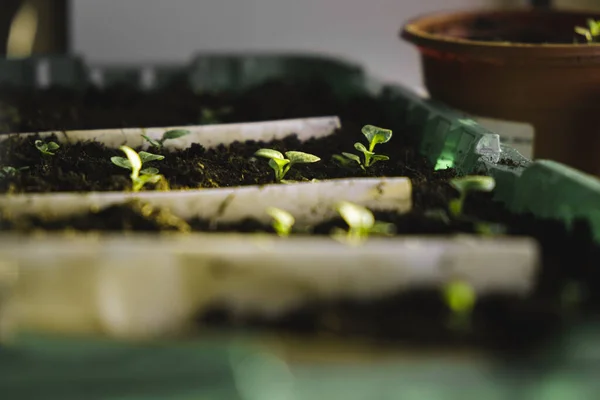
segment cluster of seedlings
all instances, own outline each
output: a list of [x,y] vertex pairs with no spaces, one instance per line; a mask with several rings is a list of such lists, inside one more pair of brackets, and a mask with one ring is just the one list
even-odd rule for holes
[[[376,220],[372,212],[366,207],[347,201],[343,201],[335,204],[335,210],[347,225],[347,229],[334,228],[331,233],[332,238],[349,245],[360,245],[372,235],[385,236],[392,236],[395,232],[395,224]],[[449,310],[450,314],[447,323],[450,328],[459,332],[466,332],[470,329],[472,312],[476,303],[476,292],[470,284],[461,280],[453,280],[444,285],[440,294]],[[495,182],[493,178],[486,176],[467,176],[453,179],[450,184],[459,192],[459,197],[449,202],[447,210],[438,210],[437,217],[442,213],[447,220],[471,220],[463,212],[464,203],[470,193],[477,192],[491,192],[495,186]],[[279,208],[269,207],[266,211],[271,218],[271,225],[277,235],[284,238],[289,237],[292,232],[295,221],[294,216],[285,210]],[[479,221],[480,226],[488,224]],[[489,228],[486,232],[492,232]]]
[[[162,190],[169,190],[169,183],[156,166],[147,164],[163,160],[165,156],[160,154],[166,141],[179,138],[190,134],[190,131],[183,129],[167,130],[160,139],[153,139],[146,135],[140,135],[148,144],[152,152],[146,151],[137,152],[129,146],[121,146],[120,150],[124,153],[124,157],[112,156],[111,160],[112,164],[130,171],[131,190],[135,192],[142,190],[147,184],[153,184],[155,189]],[[368,148],[361,143],[355,143],[354,147],[363,154],[363,159],[355,154],[345,152],[340,155],[333,155],[332,160],[341,167],[365,171],[376,162],[389,160],[388,156],[373,153],[377,144],[388,142],[392,136],[392,131],[371,125],[366,125],[361,129],[368,142]],[[300,151],[288,151],[284,154],[274,149],[262,148],[255,152],[253,156],[268,159],[268,166],[274,171],[274,183],[291,183],[285,177],[294,165],[315,163],[321,161],[318,156]],[[35,140],[35,147],[45,157],[53,157],[60,149],[60,145],[52,141]],[[10,166],[4,166],[0,171],[0,179],[14,176],[28,167],[18,169]]]
[[[153,152],[143,151],[138,152],[127,146],[119,147],[125,157],[111,156],[112,164],[129,171],[132,191],[137,192],[141,190],[148,184],[153,184],[157,190],[169,190],[169,184],[158,168],[147,163],[163,161],[166,157],[160,154],[166,141],[189,135],[190,130],[167,130],[160,139],[153,139],[145,135],[141,135]],[[390,236],[395,234],[395,227],[393,223],[378,221],[368,208],[348,201],[342,201],[335,205],[335,210],[347,225],[346,229],[334,228],[331,232],[331,237],[345,244],[354,246],[362,244],[371,236]],[[353,145],[360,155],[347,152],[331,157],[339,167],[365,171],[377,162],[390,160],[388,156],[375,153],[375,146],[391,141],[393,131],[366,124],[361,131],[367,141],[367,145],[358,142]],[[463,212],[463,206],[470,192],[480,191],[489,192],[495,188],[494,178],[486,176],[469,176],[453,179],[450,183],[459,193],[459,197],[449,202],[447,209],[431,210],[427,216],[449,222],[453,220],[464,220],[472,222]],[[475,292],[467,283],[460,281],[448,283],[441,293],[452,315],[452,320],[448,322],[456,329],[467,329],[470,319],[470,313],[475,304]],[[274,172],[274,181],[278,183],[290,183],[284,179],[294,164],[307,164],[322,161],[318,156],[298,151],[288,151],[283,154],[275,149],[262,148],[255,152],[254,156],[268,159],[268,165]],[[285,238],[292,234],[296,220],[288,211],[270,206],[265,212],[271,217],[271,226],[278,236]],[[60,149],[60,144],[35,140],[35,147],[46,157],[53,157]],[[17,169],[6,165],[0,171],[0,178],[17,174],[28,167]],[[495,233],[487,223],[477,222],[481,228],[481,233]]]
[[[355,154],[344,152],[340,155],[334,155],[333,160],[343,167],[348,168],[360,167],[364,171],[378,161],[390,160],[388,156],[375,154],[374,149],[377,144],[388,142],[392,136],[392,131],[371,125],[365,125],[362,129],[363,135],[367,138],[369,147],[368,149],[361,143],[355,143],[354,147],[363,154],[364,160]],[[263,148],[258,150],[255,154],[255,156],[269,159],[269,166],[274,170],[275,176],[275,181],[284,183],[289,182],[283,179],[294,164],[313,163],[320,161],[320,158],[314,155],[297,151],[289,151],[284,154],[276,150]]]

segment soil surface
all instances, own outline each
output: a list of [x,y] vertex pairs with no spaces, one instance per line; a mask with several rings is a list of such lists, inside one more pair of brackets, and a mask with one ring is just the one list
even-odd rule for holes
[[[31,97],[16,96],[10,106],[18,109],[18,122],[9,124],[8,132],[74,129],[165,126],[199,124],[198,110],[227,108],[228,112],[220,117],[219,122],[238,122],[335,115],[340,116],[343,128],[332,136],[301,143],[295,136],[269,143],[248,142],[208,149],[196,145],[182,151],[148,150],[166,156],[165,160],[149,162],[145,167],[155,167],[166,177],[171,189],[204,188],[273,183],[274,175],[266,160],[252,157],[255,151],[262,147],[272,148],[283,152],[291,150],[302,151],[319,156],[321,161],[313,164],[295,165],[285,178],[289,180],[303,180],[365,176],[409,176],[419,182],[433,175],[424,166],[424,159],[414,151],[396,118],[384,111],[390,107],[390,102],[383,97],[357,96],[344,100],[337,99],[330,87],[318,81],[309,84],[270,82],[242,94],[195,95],[178,87],[169,89],[161,96],[151,93],[144,95],[121,87],[102,92],[92,90],[81,95],[67,91],[50,90]],[[0,192],[103,191],[116,191],[127,190],[131,187],[128,170],[116,166],[109,160],[113,156],[124,156],[120,150],[108,148],[96,142],[62,144],[53,156],[43,155],[34,145],[37,136],[22,138],[12,136],[0,145],[0,167],[15,167],[20,171],[0,179]],[[360,168],[344,169],[331,160],[331,156],[343,152],[355,152],[353,145],[358,141],[364,143],[365,139],[360,130],[366,123],[394,130],[391,142],[377,146],[376,153],[390,155],[391,161],[377,163],[365,174]],[[144,188],[152,191],[152,184]]]
[[587,27],[586,21],[580,21],[572,20],[573,24],[567,24],[564,20],[560,23],[553,23],[546,21],[540,20],[537,25],[529,19],[493,18],[481,17],[463,25],[443,26],[438,33],[457,38],[479,41],[496,42],[505,42],[519,44],[562,44],[585,43],[586,41],[583,36],[576,34],[574,30],[576,26]]
[[[366,143],[360,126],[349,121],[342,129],[327,137],[300,142],[295,135],[268,143],[251,141],[208,149],[194,144],[189,149],[173,151],[148,149],[151,153],[164,155],[166,159],[145,163],[144,167],[155,167],[165,176],[171,189],[209,188],[274,183],[274,172],[268,165],[268,159],[252,157],[259,148],[269,148],[284,152],[292,150],[306,152],[320,157],[321,161],[309,164],[295,164],[284,178],[299,181],[368,176],[408,176],[418,183],[438,177],[446,177],[448,173],[433,173],[425,160],[404,139],[405,133],[396,131],[391,141],[376,147],[376,153],[390,155],[390,160],[376,163],[365,172],[357,166],[350,169],[340,167],[331,157],[344,151],[356,153],[353,146],[355,142]],[[96,142],[87,142],[62,145],[53,156],[43,154],[33,145],[38,136],[22,137],[13,136],[0,145],[0,167],[28,168],[0,180],[0,192],[22,193],[27,192],[44,192],[125,191],[131,189],[130,171],[115,165],[110,161],[112,156],[125,156],[120,150],[108,148]],[[155,189],[150,184],[145,190]],[[51,138],[47,142],[57,139]]]

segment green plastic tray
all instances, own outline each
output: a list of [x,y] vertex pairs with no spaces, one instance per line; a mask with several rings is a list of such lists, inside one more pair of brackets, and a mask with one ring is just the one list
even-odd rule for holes
[[[496,196],[515,212],[531,212],[536,216],[562,220],[568,227],[575,218],[585,219],[589,222],[596,241],[600,242],[600,193],[600,180],[559,163],[547,160],[530,161],[512,149],[500,144],[498,137],[463,114],[432,100],[424,99],[401,86],[385,85],[368,78],[360,66],[341,60],[303,54],[250,54],[204,54],[194,57],[188,65],[87,66],[81,58],[52,56],[20,60],[0,60],[0,82],[29,87],[53,85],[83,88],[97,80],[106,86],[126,82],[145,90],[156,89],[175,80],[187,81],[196,91],[243,90],[272,78],[299,79],[316,76],[329,81],[341,97],[366,92],[380,93],[391,100],[389,111],[397,119],[399,126],[408,125],[416,136],[421,152],[440,168],[455,167],[461,174],[484,173],[493,176],[497,181]],[[39,65],[46,65],[47,75],[43,82],[39,82]],[[497,163],[503,158],[518,163],[517,167]]]

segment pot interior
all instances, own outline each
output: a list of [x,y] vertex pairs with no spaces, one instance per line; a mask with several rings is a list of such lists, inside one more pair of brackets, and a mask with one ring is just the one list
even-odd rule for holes
[[576,26],[587,27],[587,19],[600,19],[600,13],[594,13],[555,11],[537,11],[526,10],[522,11],[501,11],[458,13],[431,16],[423,18],[414,24],[424,33],[465,40],[495,42],[506,42],[526,44],[562,44],[585,43],[585,37],[576,34],[574,30]]

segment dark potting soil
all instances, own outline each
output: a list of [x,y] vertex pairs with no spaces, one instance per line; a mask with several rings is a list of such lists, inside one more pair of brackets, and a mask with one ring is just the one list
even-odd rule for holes
[[503,158],[498,161],[498,165],[502,165],[512,167],[518,167],[522,166],[522,163],[520,163],[509,158]]
[[[166,156],[164,160],[145,163],[144,167],[157,167],[169,183],[171,189],[207,188],[274,183],[274,172],[268,165],[268,160],[252,156],[258,149],[266,147],[284,152],[290,150],[303,151],[321,157],[321,162],[295,165],[284,178],[299,181],[368,176],[408,176],[418,184],[427,180],[440,181],[449,174],[432,172],[424,157],[420,156],[404,137],[404,132],[396,132],[390,143],[378,145],[376,152],[390,156],[390,160],[374,164],[366,173],[358,167],[350,169],[341,168],[331,157],[344,151],[353,153],[355,141],[365,142],[359,126],[350,122],[334,134],[327,137],[300,142],[295,135],[268,143],[251,141],[208,149],[196,144],[185,150],[173,151],[149,151]],[[12,136],[0,145],[0,165],[26,169],[0,180],[0,192],[20,193],[24,192],[103,191],[125,191],[131,189],[130,172],[111,163],[112,156],[124,156],[120,150],[108,148],[99,143],[93,141],[62,145],[53,156],[43,154],[33,145],[38,136],[24,137]],[[152,184],[144,189],[153,190]]]
[[[374,176],[392,176],[405,175],[420,181],[424,160],[414,151],[396,118],[384,111],[390,106],[385,98],[365,95],[340,100],[328,85],[316,81],[308,83],[270,82],[240,94],[198,95],[179,87],[171,88],[163,92],[142,94],[124,87],[115,88],[100,92],[94,89],[79,95],[75,92],[55,89],[25,96],[19,91],[10,105],[18,116],[12,123],[7,123],[9,132],[75,129],[164,126],[198,124],[200,110],[228,108],[228,112],[219,117],[219,122],[236,122],[337,115],[342,119],[342,129],[332,136],[301,143],[294,136],[270,143],[247,142],[207,149],[197,145],[183,151],[149,151],[166,155],[165,160],[152,162],[145,165],[158,168],[170,183],[171,189],[217,187],[272,183],[274,175],[264,159],[253,159],[252,154],[261,147],[269,147],[280,151],[299,150],[319,156],[323,160],[315,164],[294,166],[285,178],[291,180],[304,180],[361,176],[365,175],[358,167],[352,171],[341,169],[330,159],[333,154],[354,151],[353,144],[357,141],[365,142],[360,130],[363,125],[371,124],[394,130],[394,136],[389,143],[377,147],[377,151],[390,156],[392,160],[374,165],[366,175]],[[111,164],[110,157],[124,155],[117,149],[109,149],[96,142],[62,144],[54,156],[43,155],[33,146],[37,137],[20,138],[13,135],[0,145],[0,167],[28,168],[0,181],[0,192],[101,191],[127,190],[131,185],[128,171]]]
[[357,95],[347,99],[340,99],[328,83],[315,79],[308,81],[269,81],[240,93],[225,92],[219,93],[195,93],[184,83],[172,85],[158,91],[141,92],[132,86],[120,85],[103,89],[91,88],[81,91],[58,88],[43,90],[28,90],[4,87],[0,91],[0,133],[55,131],[79,129],[97,129],[170,126],[244,122],[336,115],[344,121],[354,121],[358,124],[384,124],[381,118],[384,114],[380,101],[369,95]]
[[[554,26],[542,25],[536,26],[526,22],[528,20],[512,20],[480,17],[474,20],[471,24],[457,27],[452,26],[444,28],[444,33],[454,37],[477,41],[496,42],[505,42],[519,44],[562,44],[585,43],[585,38],[579,35],[574,32],[575,25],[571,26],[558,25]],[[580,25],[587,26],[584,20]]]

